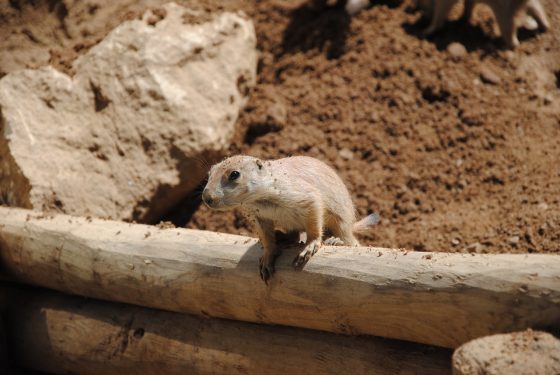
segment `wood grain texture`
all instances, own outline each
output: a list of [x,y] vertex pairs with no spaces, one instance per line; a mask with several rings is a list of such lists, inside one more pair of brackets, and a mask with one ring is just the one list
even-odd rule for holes
[[11,343],[17,363],[27,368],[54,373],[71,373],[87,375],[110,374],[222,374],[226,375],[269,374],[410,374],[427,375],[450,374],[451,350],[370,337],[350,337],[304,329],[265,325],[217,319],[210,319],[128,305],[74,297],[46,290],[25,291],[20,288],[8,290],[11,294],[8,317],[11,330]]
[[156,227],[59,215],[48,217],[25,210],[0,207],[0,258],[4,271],[17,280],[69,293],[180,312],[252,322],[276,324],[349,334],[367,334],[453,348],[476,337],[528,328],[558,328],[560,324],[560,257],[552,255],[497,255],[412,252],[375,248],[323,247],[302,270],[296,270],[290,265],[299,248],[286,249],[277,262],[277,271],[267,287],[258,276],[258,260],[262,251],[257,240],[239,236],[184,229],[160,229]]

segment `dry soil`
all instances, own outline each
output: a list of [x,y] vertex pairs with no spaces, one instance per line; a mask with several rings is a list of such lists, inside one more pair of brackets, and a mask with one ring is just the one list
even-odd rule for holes
[[[341,5],[322,5],[317,1],[206,1],[177,1],[209,13],[224,10],[243,10],[255,20],[260,54],[258,83],[247,108],[240,116],[232,154],[241,152],[265,158],[304,154],[320,158],[334,166],[349,186],[360,216],[376,210],[383,219],[371,234],[361,238],[365,244],[389,247],[404,247],[421,251],[508,252],[560,252],[560,3],[555,0],[542,0],[553,28],[544,34],[520,29],[521,46],[514,51],[504,50],[495,30],[492,13],[481,4],[470,22],[454,21],[462,9],[455,9],[452,18],[440,32],[428,39],[420,37],[425,23],[406,1],[374,0],[372,6],[352,18],[345,14]],[[49,64],[71,74],[71,62],[106,35],[116,25],[164,2],[153,0],[134,1],[4,0],[0,2],[0,75],[26,67],[36,67]],[[236,233],[251,233],[246,221],[237,213],[215,213],[200,205],[195,193],[166,217],[178,225]]]

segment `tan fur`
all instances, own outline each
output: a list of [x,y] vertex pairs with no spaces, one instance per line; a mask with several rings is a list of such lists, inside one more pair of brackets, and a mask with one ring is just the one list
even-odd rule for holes
[[[323,229],[328,229],[346,245],[357,246],[358,242],[354,236],[353,231],[363,231],[373,224],[364,219],[356,224],[354,207],[348,190],[336,172],[324,163],[311,157],[299,156],[267,161],[262,161],[254,157],[239,155],[231,157],[212,167],[209,173],[209,179],[203,193],[203,200],[211,208],[219,210],[231,209],[237,207],[254,220],[257,232],[264,249],[260,264],[261,276],[266,282],[273,272],[273,266],[278,250],[274,241],[274,230],[278,229],[287,232],[305,232],[307,237],[305,250],[295,259],[296,265],[301,265],[318,250],[322,243]],[[233,170],[239,172],[239,177],[233,181],[228,180]]]
[[[546,30],[550,27],[544,10],[539,0],[465,0],[463,18],[469,20],[472,14],[474,7],[477,3],[482,3],[487,5],[492,9],[499,27],[501,36],[508,48],[514,48],[519,45],[516,21],[517,15],[522,11],[526,11],[527,15],[534,18],[541,29]],[[453,7],[460,0],[417,0],[417,6],[427,14],[431,22],[424,34],[429,35],[441,28],[447,19],[449,13]]]

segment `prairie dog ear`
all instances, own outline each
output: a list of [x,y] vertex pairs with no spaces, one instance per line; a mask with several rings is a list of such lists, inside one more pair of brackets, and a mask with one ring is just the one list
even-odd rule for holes
[[256,164],[258,167],[260,171],[263,167],[263,164],[261,160],[260,159],[256,159]]

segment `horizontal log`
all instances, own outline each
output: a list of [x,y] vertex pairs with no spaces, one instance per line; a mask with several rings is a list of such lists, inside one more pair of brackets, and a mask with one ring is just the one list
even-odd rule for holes
[[94,298],[124,302],[167,310],[260,323],[279,324],[349,334],[367,334],[453,348],[476,337],[530,328],[543,329],[560,327],[560,257],[552,255],[462,254],[411,252],[375,248],[323,247],[302,270],[294,270],[291,263],[299,248],[289,248],[277,261],[277,271],[268,286],[259,279],[257,268],[261,248],[256,240],[240,236],[184,229],[161,229],[151,226],[57,215],[51,217],[20,209],[2,208],[0,212],[0,257],[3,268],[19,281]]
[[4,302],[0,297],[0,307],[2,307],[0,310],[0,375],[5,375],[13,373],[12,369],[10,367],[10,361],[7,350],[7,344],[5,330],[5,325],[3,316],[4,310],[3,305],[4,307]]
[[10,331],[10,342],[17,364],[31,369],[61,374],[78,373],[83,375],[162,374],[170,375],[175,374],[270,374],[419,374],[450,374],[450,350],[377,338],[341,336],[311,330],[196,317],[117,303],[88,300],[45,290],[23,291],[19,288],[9,290],[12,294],[7,314]]

